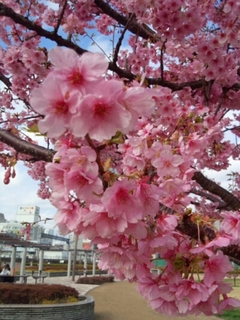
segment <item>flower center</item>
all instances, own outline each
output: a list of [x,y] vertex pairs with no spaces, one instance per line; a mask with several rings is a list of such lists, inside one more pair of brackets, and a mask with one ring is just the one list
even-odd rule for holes
[[102,117],[106,116],[108,107],[106,106],[108,105],[106,105],[101,102],[97,102],[99,103],[95,104],[94,109],[94,115],[97,117],[99,117],[104,118]]
[[73,85],[82,85],[83,81],[83,77],[82,76],[78,71],[75,71],[69,76],[68,81]]
[[60,101],[56,103],[54,107],[55,114],[58,115],[62,115],[67,113],[68,111],[68,107],[67,103],[64,102],[64,101]]

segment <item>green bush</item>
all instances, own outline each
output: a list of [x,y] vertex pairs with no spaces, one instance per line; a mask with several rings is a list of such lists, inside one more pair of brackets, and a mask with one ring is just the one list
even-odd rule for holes
[[52,285],[44,284],[21,284],[1,283],[0,288],[0,304],[41,304],[45,301],[53,301],[53,303],[60,302],[66,302],[69,298],[73,299],[74,298],[79,299],[79,294],[77,290],[71,287],[61,285],[57,285],[53,284]]
[[231,310],[227,310],[222,313],[224,314],[218,315],[218,317],[223,319],[226,320],[239,320],[240,318],[240,309],[238,308]]

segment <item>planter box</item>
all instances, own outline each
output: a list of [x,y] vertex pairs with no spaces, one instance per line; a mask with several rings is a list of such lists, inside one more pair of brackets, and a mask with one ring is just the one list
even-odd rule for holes
[[23,304],[10,304],[0,305],[0,319],[9,320],[57,320],[61,319],[74,320],[94,320],[94,298],[90,296],[85,296],[86,299],[75,303],[71,303],[53,304],[48,305],[40,304],[42,305],[33,304],[29,305]]

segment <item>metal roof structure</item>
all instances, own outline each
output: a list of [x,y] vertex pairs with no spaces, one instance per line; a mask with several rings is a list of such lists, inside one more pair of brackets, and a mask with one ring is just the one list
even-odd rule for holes
[[5,233],[0,233],[0,243],[6,245],[8,245],[16,247],[23,247],[34,248],[38,248],[44,250],[49,250],[51,246],[33,242],[21,239],[19,236],[13,234]]
[[[21,239],[22,238],[18,236],[13,234],[5,233],[0,233],[0,244],[2,244],[17,247],[37,248],[42,250],[55,251],[74,251],[75,249],[74,248],[68,249],[56,248],[52,247],[54,246],[37,243]],[[75,251],[79,252],[83,252],[90,253],[94,251],[95,250],[79,249],[78,249]]]

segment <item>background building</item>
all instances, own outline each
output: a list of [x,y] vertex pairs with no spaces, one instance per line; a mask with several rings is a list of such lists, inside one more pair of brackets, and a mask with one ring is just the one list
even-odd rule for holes
[[5,222],[6,221],[5,217],[3,213],[0,213],[0,222]]
[[[44,260],[56,260],[63,261],[68,259],[68,250],[72,251],[76,248],[85,250],[89,250],[93,249],[89,240],[84,240],[80,235],[78,238],[77,244],[73,233],[63,237],[58,235],[57,231],[49,228],[44,228],[39,221],[41,220],[40,213],[40,208],[37,206],[18,206],[16,220],[6,221],[3,213],[0,213],[0,233],[8,233],[15,236],[24,238],[28,241],[51,246],[51,251],[44,251]],[[0,258],[10,258],[12,250],[11,246],[3,244],[0,247]],[[31,250],[29,249],[26,256],[32,261],[38,257],[38,249]],[[21,257],[23,248],[17,247],[17,257]],[[84,260],[84,253],[79,253],[77,258],[80,262]]]
[[17,212],[17,216],[16,218],[18,222],[25,222],[32,223],[36,222],[40,220],[40,208],[37,206],[18,206]]

